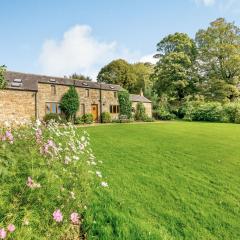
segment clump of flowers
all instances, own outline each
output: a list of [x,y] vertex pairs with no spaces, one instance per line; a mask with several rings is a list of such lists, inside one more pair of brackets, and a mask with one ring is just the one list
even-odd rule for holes
[[[0,158],[0,162],[1,166],[7,166],[7,173],[9,173],[9,182],[5,185],[1,183],[0,191],[7,187],[9,188],[9,195],[3,200],[11,205],[10,212],[6,212],[6,216],[0,222],[4,224],[4,220],[9,223],[8,215],[13,219],[18,219],[14,224],[10,224],[6,227],[0,229],[0,239],[6,239],[11,232],[18,237],[15,238],[20,240],[22,236],[16,235],[24,232],[21,228],[28,228],[28,231],[33,231],[31,227],[32,223],[41,222],[37,227],[32,234],[36,235],[36,239],[71,239],[72,235],[68,231],[64,232],[64,229],[68,229],[75,228],[71,225],[79,225],[81,213],[87,209],[86,205],[88,201],[89,189],[92,179],[91,174],[96,173],[96,176],[101,179],[100,185],[107,188],[108,184],[104,180],[101,172],[95,168],[101,161],[97,161],[90,144],[90,139],[89,135],[86,131],[82,131],[70,123],[59,126],[59,124],[52,121],[45,125],[38,120],[34,124],[25,126],[19,123],[19,126],[17,130],[11,126],[0,128],[0,155],[5,156],[4,154],[13,149],[10,144],[14,144],[14,153],[17,157],[8,162],[4,158]],[[18,202],[23,202],[24,206],[19,207]],[[15,213],[12,212],[12,206],[16,207]],[[56,210],[53,212],[49,206],[53,206]],[[12,191],[16,191],[19,193],[14,195]],[[11,177],[14,172],[15,180]],[[42,236],[43,232],[46,232],[46,236]],[[1,148],[1,144],[4,144],[4,148]],[[29,192],[29,188],[35,190]],[[72,209],[77,209],[73,213]],[[62,223],[57,225],[53,223]],[[52,229],[49,232],[47,228]],[[2,141],[10,143],[2,143]],[[3,165],[1,161],[5,161]],[[38,207],[32,207],[37,205]]]

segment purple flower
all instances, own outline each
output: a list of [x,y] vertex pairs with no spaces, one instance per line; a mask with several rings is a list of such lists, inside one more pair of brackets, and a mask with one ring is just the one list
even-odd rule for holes
[[53,219],[57,222],[61,222],[63,220],[63,216],[60,210],[58,208],[55,212],[54,210],[53,217]]
[[15,226],[13,224],[9,224],[7,228],[9,232],[14,232],[15,230]]
[[1,230],[0,228],[0,239],[5,239],[7,235],[7,233],[3,227]]
[[75,212],[73,212],[70,217],[71,220],[73,224],[79,224],[79,214]]

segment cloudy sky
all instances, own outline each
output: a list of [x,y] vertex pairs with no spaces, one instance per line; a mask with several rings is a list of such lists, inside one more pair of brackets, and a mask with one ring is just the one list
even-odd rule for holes
[[54,75],[59,76],[68,75],[75,72],[85,74],[95,78],[100,68],[112,60],[118,58],[123,58],[130,62],[147,61],[155,61],[151,56],[155,53],[156,45],[165,35],[176,32],[186,32],[193,38],[196,31],[201,28],[206,28],[210,22],[219,17],[224,17],[229,21],[233,21],[240,26],[240,0],[113,0],[31,0],[10,0],[1,2],[0,27],[0,65],[5,64],[9,70]]

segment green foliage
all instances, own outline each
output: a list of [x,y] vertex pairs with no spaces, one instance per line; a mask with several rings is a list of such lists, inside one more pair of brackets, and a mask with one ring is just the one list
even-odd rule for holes
[[60,107],[62,111],[63,111],[66,116],[66,119],[69,120],[69,119],[73,120],[79,108],[79,97],[77,92],[75,88],[76,87],[71,86],[68,91],[63,96],[60,103]]
[[[26,240],[39,239],[37,240],[56,239],[77,239],[79,236],[79,223],[75,226],[71,224],[70,215],[73,211],[81,215],[85,213],[85,205],[89,204],[91,191],[90,189],[93,185],[93,178],[89,171],[93,169],[86,163],[89,161],[90,153],[89,138],[87,133],[84,133],[80,130],[76,131],[73,126],[68,124],[64,128],[60,128],[56,123],[50,123],[47,128],[38,125],[23,127],[16,129],[8,129],[13,135],[13,141],[11,145],[8,141],[0,141],[0,165],[1,169],[0,176],[0,225],[6,229],[7,225],[11,223],[15,225],[16,229],[13,233],[9,233],[7,239]],[[53,212],[60,208],[63,215],[63,222],[57,223],[53,218]],[[85,147],[80,151],[73,151],[72,148],[77,149],[80,141]],[[6,130],[1,128],[0,134],[2,137]]]
[[79,116],[75,118],[74,121],[75,124],[83,124],[84,122],[82,118],[82,116]]
[[92,79],[88,76],[86,76],[82,74],[73,73],[73,74],[69,76],[71,79],[77,80],[92,81]]
[[230,103],[223,105],[223,110],[225,114],[226,115],[227,115],[228,122],[234,123],[238,123],[239,125],[240,121],[240,103],[238,102],[234,102],[236,103]]
[[158,109],[154,110],[153,111],[153,117],[157,120],[172,120],[176,118],[176,115],[172,113],[167,109],[163,107],[159,107]]
[[83,114],[81,118],[83,123],[89,124],[93,123],[93,115],[90,113],[86,114]]
[[159,61],[155,67],[155,71],[152,77],[155,79],[154,90],[160,95],[167,94],[171,97],[173,97],[180,101],[185,97],[195,91],[195,87],[194,87],[196,79],[195,72],[194,68],[193,68],[197,53],[195,44],[193,40],[189,38],[187,34],[180,33],[176,33],[172,35],[169,35],[159,42],[156,49],[160,52],[159,57],[160,57]]
[[111,84],[118,84],[122,86],[124,88],[130,91],[132,91],[134,87],[134,83],[136,82],[135,76],[132,71],[131,65],[124,60],[120,59],[113,61],[101,69],[97,77],[97,81],[99,82],[103,82]]
[[66,119],[64,115],[60,114],[62,115],[60,115],[56,113],[49,113],[45,115],[43,119],[44,121],[44,122],[48,123],[49,121],[54,120],[55,122],[62,123],[66,123]]
[[120,110],[120,115],[125,115],[130,119],[132,115],[132,104],[130,100],[130,96],[128,92],[129,91],[121,91],[119,92],[118,93],[118,98]]
[[223,102],[228,100],[232,101],[236,99],[239,95],[239,91],[237,85],[240,80],[240,29],[234,23],[230,23],[226,22],[224,18],[220,18],[210,23],[210,26],[205,30],[199,30],[196,35],[196,40],[199,52],[198,59],[199,64],[198,65],[199,72],[201,72],[201,89],[204,95],[209,99]]
[[1,66],[0,67],[0,89],[4,89],[6,87],[7,83],[5,79],[4,75],[6,71],[6,67],[7,66],[3,65]]
[[[99,160],[104,161],[103,168],[108,177],[110,189],[105,192],[96,191],[93,199],[89,204],[84,221],[88,230],[88,239],[121,240],[181,240],[204,240],[208,239],[215,240],[235,240],[240,239],[239,227],[240,223],[240,216],[239,205],[240,193],[238,185],[240,181],[239,171],[240,141],[240,127],[232,124],[227,124],[175,121],[173,122],[142,124],[127,124],[89,128],[90,135],[94,136],[94,148]],[[110,150],[111,146],[114,146],[114,151]]]
[[142,102],[139,102],[138,104],[137,102],[135,114],[134,116],[135,120],[142,120],[146,119],[146,116],[145,107]]
[[151,78],[150,77],[153,72],[153,65],[149,63],[142,63],[130,64],[124,60],[120,59],[111,62],[107,65],[101,69],[97,77],[97,81],[100,82],[104,82],[112,84],[118,84],[130,92],[139,94],[140,90],[143,90],[143,92],[151,92],[152,90],[153,83]]
[[108,123],[112,122],[111,116],[109,112],[102,112],[101,117],[102,124],[103,123]]

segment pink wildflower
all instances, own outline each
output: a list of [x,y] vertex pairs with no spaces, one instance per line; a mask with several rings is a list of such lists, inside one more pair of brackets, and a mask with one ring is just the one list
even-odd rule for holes
[[71,220],[73,224],[79,224],[79,214],[75,212],[73,212],[70,217]]
[[6,131],[4,136],[2,136],[2,141],[6,141],[6,140],[10,142],[12,145],[13,143],[14,138],[12,134],[8,129],[7,131]]
[[61,222],[63,220],[63,216],[60,210],[59,209],[55,211],[54,211],[53,215],[53,219],[57,222]]
[[28,177],[27,183],[26,183],[28,187],[32,189],[36,188],[40,188],[42,186],[40,184],[35,182],[31,177]]
[[38,128],[35,133],[35,135],[37,143],[40,143],[41,141],[42,134],[42,130],[39,128]]
[[15,230],[15,226],[13,224],[9,224],[7,228],[9,232],[14,232]]
[[1,229],[0,230],[0,239],[5,239],[7,235],[7,234],[4,228],[3,228]]

